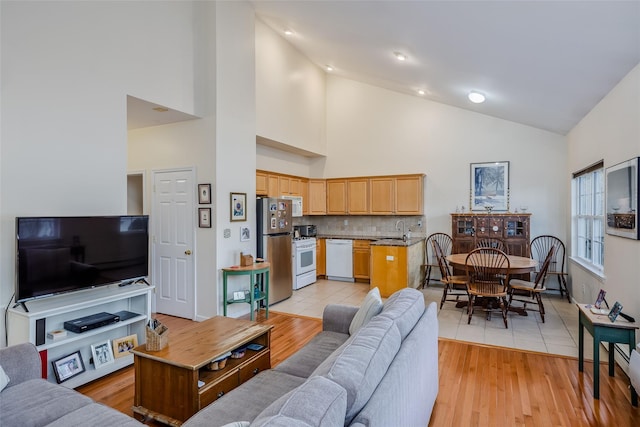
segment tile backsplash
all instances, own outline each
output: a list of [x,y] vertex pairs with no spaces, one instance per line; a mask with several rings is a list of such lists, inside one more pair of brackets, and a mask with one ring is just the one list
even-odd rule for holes
[[[399,229],[395,228],[398,221],[404,221],[405,227],[405,232],[411,231],[411,237],[426,237],[425,233],[426,227],[426,220],[424,216],[304,216],[294,218],[293,225],[313,224],[317,226],[318,235],[345,236],[380,237],[402,237],[402,223],[398,224]],[[418,226],[418,221],[422,221],[422,227]]]

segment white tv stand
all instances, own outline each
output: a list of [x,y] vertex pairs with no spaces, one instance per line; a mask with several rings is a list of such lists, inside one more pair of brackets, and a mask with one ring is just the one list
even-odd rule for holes
[[[50,363],[79,350],[85,366],[86,371],[60,384],[72,389],[127,366],[133,363],[133,354],[114,359],[114,363],[102,366],[98,370],[90,362],[92,357],[90,345],[135,334],[140,345],[145,342],[145,326],[151,315],[151,296],[155,287],[144,284],[134,284],[121,287],[117,284],[39,299],[26,302],[29,312],[25,311],[23,306],[19,305],[8,310],[8,345],[29,342],[36,344],[36,324],[44,322],[45,343],[37,345],[48,382],[56,383],[56,378]],[[66,337],[55,340],[46,337],[46,333],[63,328],[63,322],[101,312],[115,313],[124,310],[140,314],[122,321],[81,333],[74,333],[68,330]]]

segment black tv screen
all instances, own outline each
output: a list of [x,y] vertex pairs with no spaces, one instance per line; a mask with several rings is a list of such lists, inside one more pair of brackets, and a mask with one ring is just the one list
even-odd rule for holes
[[131,281],[146,277],[148,273],[148,215],[134,216],[55,217],[16,217],[17,271],[16,302],[22,302],[31,299],[115,283]]

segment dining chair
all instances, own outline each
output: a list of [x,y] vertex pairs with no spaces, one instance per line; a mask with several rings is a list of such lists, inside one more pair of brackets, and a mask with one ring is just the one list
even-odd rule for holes
[[445,233],[438,232],[430,235],[425,239],[425,263],[423,266],[425,273],[422,285],[422,288],[428,287],[431,279],[431,275],[433,268],[439,268],[439,264],[437,256],[434,251],[432,242],[437,242],[442,250],[444,256],[450,255],[452,246],[452,240],[451,236]]
[[508,254],[507,248],[503,240],[496,238],[487,237],[483,238],[477,238],[475,248],[492,248],[497,249],[507,254]]
[[[440,306],[440,310],[446,301],[459,302],[459,296],[466,296],[468,302],[468,295],[467,288],[468,276],[455,276],[451,274],[450,267],[445,258],[445,256],[441,247],[437,240],[432,240],[433,251],[436,255],[437,261],[441,275],[441,281],[444,285],[443,293]],[[447,299],[448,295],[455,296],[455,299]]]
[[498,249],[494,248],[476,248],[467,255],[465,263],[467,274],[469,277],[467,284],[467,291],[469,295],[468,314],[468,324],[470,324],[474,310],[474,306],[478,298],[482,298],[482,305],[487,314],[488,320],[497,302],[506,328],[508,328],[507,317],[508,306],[507,297],[507,288],[509,280],[510,261],[506,254]]
[[[537,310],[540,314],[543,324],[545,321],[545,311],[541,296],[542,292],[546,291],[545,282],[551,262],[554,256],[555,249],[552,245],[539,271],[535,275],[535,280],[532,282],[514,278],[509,281],[508,292],[509,298],[508,303],[509,309],[513,300],[524,303],[523,310],[532,310],[527,308],[527,304],[535,304],[538,308]],[[528,300],[523,298],[528,296]]]
[[565,266],[565,257],[566,255],[564,243],[557,237],[550,235],[541,235],[536,237],[531,241],[530,248],[531,258],[536,260],[542,265],[550,249],[554,248],[554,254],[549,266],[547,273],[548,276],[557,276],[558,288],[549,288],[547,285],[547,290],[559,291],[562,298],[565,294],[569,303],[571,300],[567,285]]

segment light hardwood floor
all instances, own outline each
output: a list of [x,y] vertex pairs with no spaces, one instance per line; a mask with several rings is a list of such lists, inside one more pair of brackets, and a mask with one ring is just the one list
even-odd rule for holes
[[[592,399],[592,362],[585,362],[585,373],[578,373],[577,359],[573,358],[444,339],[439,340],[439,392],[429,426],[605,426],[628,427],[637,426],[640,419],[640,410],[631,406],[627,376],[616,366],[616,377],[610,378],[605,364],[600,367],[600,400]],[[275,366],[305,344],[322,329],[321,320],[315,318],[291,315],[270,311],[270,318],[265,320],[262,311],[256,320],[274,325],[272,332],[272,366]],[[134,369],[130,367],[78,388],[79,392],[131,416],[134,390]],[[191,326],[192,321],[163,315],[155,315],[175,334]],[[148,425],[159,425],[149,421]]]

